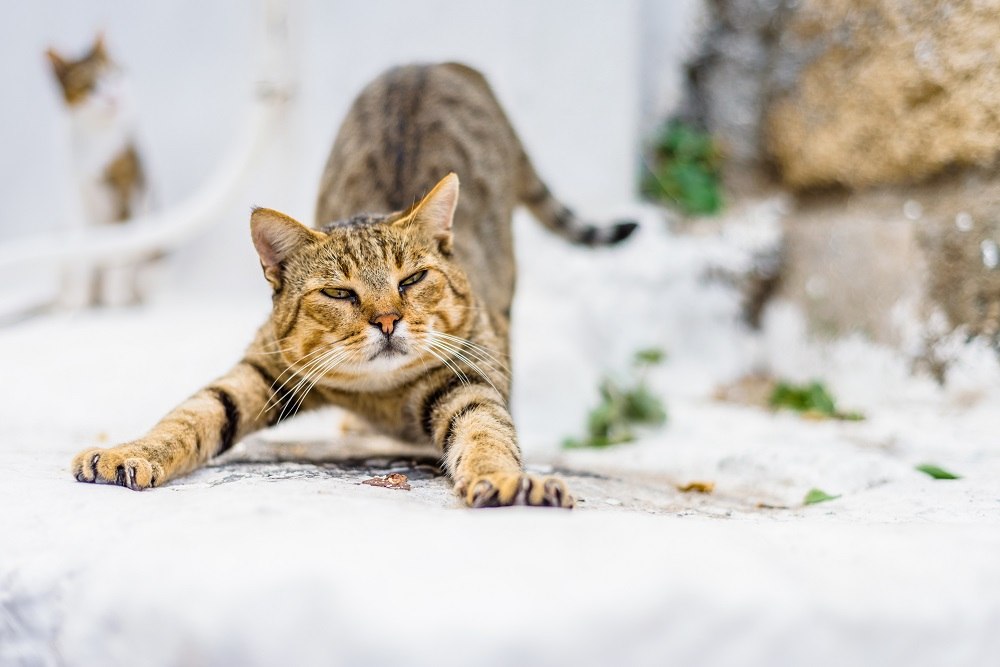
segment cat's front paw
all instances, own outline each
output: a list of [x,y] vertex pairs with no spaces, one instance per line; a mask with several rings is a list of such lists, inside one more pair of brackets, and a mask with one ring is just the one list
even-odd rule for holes
[[108,449],[93,448],[83,451],[74,458],[72,465],[72,472],[77,481],[94,483],[113,484],[136,490],[140,490],[154,486],[163,481],[164,471],[160,463],[148,459],[146,453],[134,445],[124,445]]
[[574,501],[563,481],[555,477],[540,477],[520,472],[498,472],[477,477],[467,484],[462,484],[458,487],[463,493],[468,506],[478,508],[518,505],[560,507],[568,509],[574,507]]

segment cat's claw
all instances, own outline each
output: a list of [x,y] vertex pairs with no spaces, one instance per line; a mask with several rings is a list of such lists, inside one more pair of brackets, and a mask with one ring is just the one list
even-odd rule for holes
[[125,487],[137,491],[154,486],[164,478],[163,468],[159,463],[149,460],[127,445],[110,449],[90,449],[80,453],[73,459],[72,472],[77,481],[92,483],[111,484]]
[[494,473],[479,477],[466,487],[465,500],[470,507],[481,508],[519,505],[556,507],[568,509],[574,507],[574,501],[563,481],[555,477],[540,477],[523,473]]

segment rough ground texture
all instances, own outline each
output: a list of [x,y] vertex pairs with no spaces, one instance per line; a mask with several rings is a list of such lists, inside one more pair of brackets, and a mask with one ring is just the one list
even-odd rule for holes
[[[394,665],[666,665],[970,665],[995,664],[1000,656],[1000,567],[1000,465],[997,363],[990,352],[967,347],[943,387],[911,371],[905,357],[854,337],[826,346],[808,342],[800,313],[785,304],[771,304],[756,335],[741,326],[741,296],[717,275],[751,270],[749,258],[774,241],[775,203],[742,207],[708,233],[670,234],[649,215],[636,243],[601,255],[565,246],[528,225],[517,227],[522,269],[515,315],[515,414],[529,467],[564,474],[580,501],[577,510],[464,510],[426,453],[388,441],[343,434],[331,413],[315,413],[249,439],[205,469],[147,492],[76,483],[66,470],[72,454],[82,447],[130,438],[237,357],[267,300],[203,303],[177,294],[135,311],[52,317],[0,330],[0,349],[8,390],[0,411],[0,665],[355,664]],[[667,400],[670,423],[630,444],[602,450],[560,450],[561,437],[580,432],[600,375],[622,369],[631,351],[655,343],[670,355],[648,380]],[[712,398],[718,388],[756,369],[799,382],[819,376],[847,410],[865,411],[865,422],[817,422]],[[928,461],[962,474],[961,480],[936,481],[913,468]],[[365,478],[405,473],[410,491],[364,485]],[[802,498],[813,487],[841,497],[806,507]],[[712,493],[683,493],[677,488],[697,481],[714,483]]]

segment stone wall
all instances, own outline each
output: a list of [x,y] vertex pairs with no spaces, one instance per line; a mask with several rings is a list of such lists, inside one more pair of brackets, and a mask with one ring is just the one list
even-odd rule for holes
[[766,149],[776,162],[785,183],[797,188],[838,184],[852,187],[916,182],[952,166],[991,166],[1000,152],[1000,2],[994,0],[805,0],[786,16],[774,49],[775,71],[793,73],[786,80],[774,79],[764,131]]
[[712,0],[709,4],[714,19],[698,57],[691,64],[687,113],[711,130],[727,149],[729,187],[742,188],[747,171],[795,192],[795,204],[785,218],[786,252],[781,296],[800,304],[816,334],[835,335],[859,331],[878,341],[910,347],[940,379],[946,375],[947,360],[934,339],[987,338],[1000,351],[1000,127],[1000,0]]

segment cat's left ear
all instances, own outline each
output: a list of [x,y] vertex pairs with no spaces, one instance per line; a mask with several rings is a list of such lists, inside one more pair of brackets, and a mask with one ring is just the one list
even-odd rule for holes
[[406,224],[415,224],[421,226],[434,238],[439,241],[442,250],[450,253],[452,242],[452,227],[454,215],[457,207],[459,192],[459,179],[453,171],[446,176],[415,206],[411,210],[405,220]]

